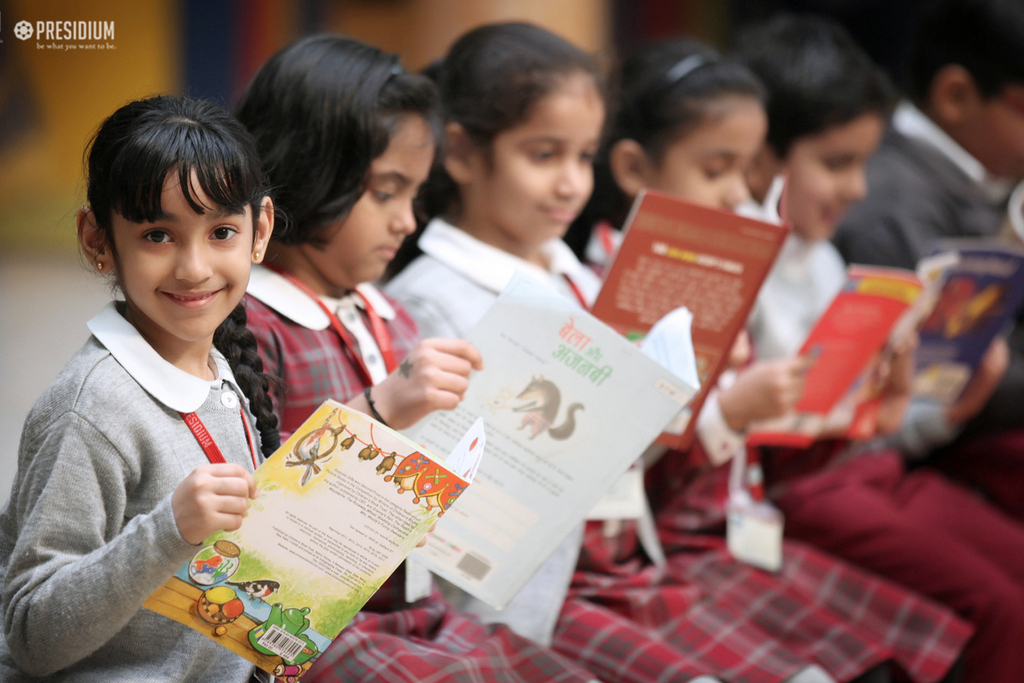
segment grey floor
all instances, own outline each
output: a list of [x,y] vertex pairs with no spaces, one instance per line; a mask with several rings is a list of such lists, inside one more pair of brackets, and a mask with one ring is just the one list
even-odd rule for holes
[[110,299],[109,290],[104,280],[86,269],[76,254],[57,252],[23,252],[4,250],[0,255],[0,504],[7,501],[17,465],[17,448],[23,422],[34,401],[89,335],[85,323]]

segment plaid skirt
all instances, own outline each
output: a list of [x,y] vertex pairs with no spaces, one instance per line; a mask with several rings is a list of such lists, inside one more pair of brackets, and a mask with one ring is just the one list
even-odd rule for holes
[[594,675],[555,652],[517,635],[505,626],[484,625],[472,618],[455,612],[436,591],[432,596],[402,609],[388,612],[362,611],[321,656],[301,679],[303,683],[343,681],[347,683],[357,681],[389,683],[582,683],[596,679]]
[[945,608],[892,583],[797,542],[785,541],[783,568],[776,575],[733,560],[721,535],[691,532],[688,527],[697,519],[708,520],[691,509],[666,509],[659,517],[659,530],[670,561],[663,572],[643,560],[631,527],[609,538],[598,524],[589,524],[584,550],[553,646],[609,683],[687,680],[703,673],[731,683],[780,683],[810,664],[817,664],[840,682],[852,679],[883,662],[892,661],[915,683],[932,683],[941,679],[953,664],[973,630]]

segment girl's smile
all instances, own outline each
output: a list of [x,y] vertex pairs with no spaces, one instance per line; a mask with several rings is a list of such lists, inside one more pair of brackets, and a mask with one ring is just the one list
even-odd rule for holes
[[215,296],[227,289],[221,289],[216,291],[196,292],[181,292],[177,293],[171,292],[163,292],[163,294],[176,303],[186,308],[195,309],[199,308],[211,302]]

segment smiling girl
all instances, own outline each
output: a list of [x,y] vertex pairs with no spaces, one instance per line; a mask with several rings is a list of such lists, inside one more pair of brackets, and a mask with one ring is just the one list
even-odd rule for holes
[[[251,470],[279,444],[260,360],[241,305],[252,263],[261,261],[273,226],[272,208],[254,142],[230,115],[207,102],[161,96],[123,106],[104,122],[91,144],[88,157],[88,206],[78,213],[78,236],[83,253],[99,273],[110,276],[125,300],[113,302],[88,323],[92,335],[31,410],[22,435],[18,472],[9,502],[0,516],[0,564],[3,574],[4,643],[0,644],[0,668],[6,681],[30,675],[56,680],[109,680],[119,676],[132,679],[248,681],[254,667],[197,632],[142,608],[143,600],[196,551],[196,545],[214,531],[238,529],[255,488]],[[202,427],[215,444],[221,458],[198,438]]]

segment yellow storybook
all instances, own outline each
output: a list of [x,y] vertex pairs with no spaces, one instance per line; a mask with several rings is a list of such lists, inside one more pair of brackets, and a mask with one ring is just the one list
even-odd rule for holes
[[484,450],[483,422],[474,424],[445,461],[366,415],[328,400],[255,472],[258,496],[250,502],[247,516],[239,531],[211,534],[193,557],[144,602],[145,607],[197,630],[266,671],[288,682],[301,676],[468,487]]

